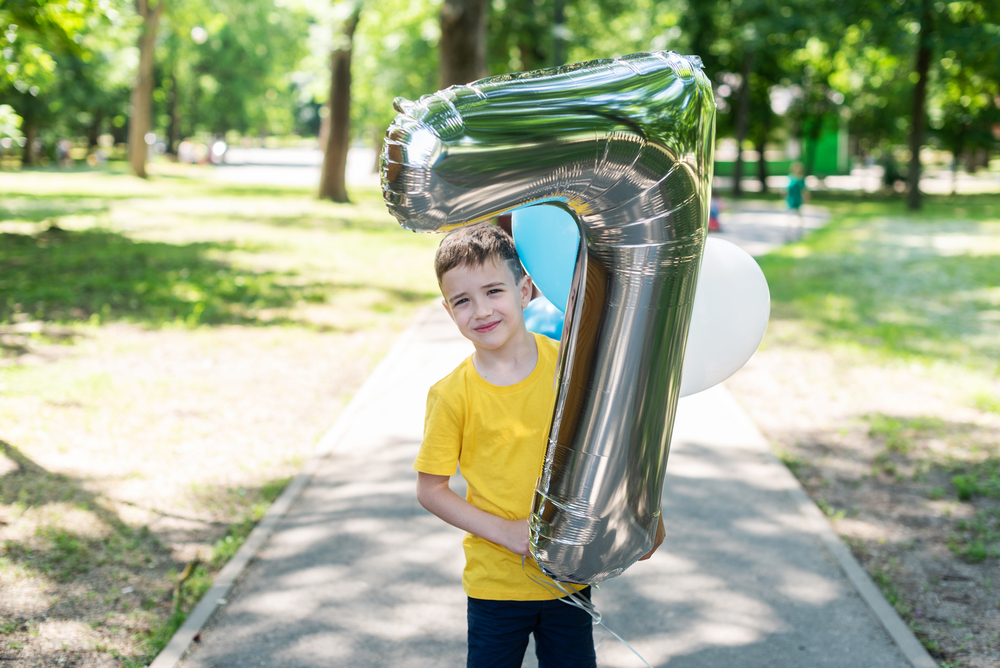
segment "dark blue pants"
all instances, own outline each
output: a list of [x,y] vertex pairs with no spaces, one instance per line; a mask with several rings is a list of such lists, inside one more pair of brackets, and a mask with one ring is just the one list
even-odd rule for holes
[[[593,668],[597,666],[593,640],[592,619],[588,613],[559,600],[533,601],[499,601],[468,598],[468,653],[467,668],[520,668],[528,643],[529,634],[534,634],[539,668]],[[589,587],[578,593],[590,600]]]

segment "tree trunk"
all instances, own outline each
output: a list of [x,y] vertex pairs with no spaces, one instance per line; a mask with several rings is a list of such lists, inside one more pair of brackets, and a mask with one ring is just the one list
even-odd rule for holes
[[488,0],[446,0],[440,12],[441,37],[439,43],[441,88],[468,83],[487,76],[486,54],[487,34]]
[[803,151],[803,163],[805,175],[814,175],[818,148],[818,142],[821,135],[824,122],[824,115],[821,113],[816,117],[807,119],[808,132],[804,134]]
[[24,124],[24,137],[26,141],[22,154],[22,167],[31,166],[35,164],[35,157],[34,146],[37,134],[34,123],[29,122]]
[[177,104],[177,99],[178,95],[176,79],[173,79],[171,88],[167,93],[167,114],[169,119],[166,131],[166,138],[167,152],[176,155],[178,142],[177,131],[179,127]]
[[910,210],[921,209],[921,193],[919,187],[921,174],[920,151],[923,144],[926,118],[925,109],[927,81],[933,50],[932,39],[933,25],[930,0],[923,0],[918,50],[916,60],[916,71],[918,79],[914,89],[910,143],[911,156],[907,178],[908,184],[907,205]]
[[564,0],[554,0],[553,5],[553,66],[559,66],[565,64],[565,41],[564,36],[566,31],[564,5]]
[[755,143],[758,154],[758,177],[761,187],[761,193],[768,193],[768,187],[766,181],[768,175],[765,154],[766,139],[767,133],[765,129],[760,135]]
[[87,130],[88,150],[93,149],[98,146],[98,142],[100,134],[100,130],[103,119],[103,110],[98,110],[94,112],[92,121]]
[[381,168],[381,154],[383,150],[385,136],[384,131],[379,127],[375,132],[374,143],[375,141],[375,158],[372,170],[373,173],[379,173]]
[[750,108],[750,74],[752,70],[754,55],[752,50],[745,55],[742,70],[742,80],[737,108],[736,129],[737,152],[733,172],[733,179],[732,196],[739,199],[742,195],[741,181],[743,174],[742,145],[746,137]]
[[351,71],[352,41],[360,16],[361,4],[357,3],[344,23],[339,45],[333,51],[331,57],[331,85],[329,99],[329,128],[326,138],[320,185],[319,197],[337,202],[350,203],[346,188],[346,165],[350,139]]
[[140,55],[138,72],[131,94],[131,112],[129,122],[129,136],[130,164],[135,174],[143,179],[147,177],[146,167],[147,145],[144,138],[151,128],[151,115],[155,41],[159,18],[167,0],[159,0],[154,7],[150,7],[150,0],[136,0],[137,13],[143,18],[143,25],[138,44]]

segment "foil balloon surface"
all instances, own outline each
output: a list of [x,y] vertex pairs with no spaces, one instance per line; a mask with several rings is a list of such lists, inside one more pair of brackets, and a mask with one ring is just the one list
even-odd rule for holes
[[382,189],[388,208],[404,227],[418,231],[441,231],[488,219],[523,205],[547,202],[565,207],[579,223],[581,239],[560,348],[556,398],[546,454],[529,518],[532,554],[544,572],[561,581],[593,584],[618,575],[651,549],[660,512],[662,490],[696,282],[707,232],[713,160],[715,105],[711,86],[697,58],[659,51],[491,78],[443,90],[413,102],[398,98],[393,105],[400,112],[388,130],[381,159]]

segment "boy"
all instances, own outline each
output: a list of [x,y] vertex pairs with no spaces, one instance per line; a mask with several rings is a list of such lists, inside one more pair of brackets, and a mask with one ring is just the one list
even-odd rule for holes
[[[527,332],[522,314],[532,295],[532,281],[524,272],[511,237],[495,226],[484,223],[454,230],[442,242],[435,257],[435,268],[445,307],[462,334],[474,344],[475,353],[429,390],[423,442],[414,466],[418,472],[417,497],[422,506],[445,521],[468,532],[463,543],[467,560],[462,579],[468,598],[468,668],[521,666],[529,635],[534,633],[540,668],[596,666],[590,614],[558,600],[552,591],[531,579],[545,579],[530,556],[528,518],[550,426],[558,342]],[[458,464],[469,486],[466,500],[458,496],[448,486]],[[589,599],[589,587],[571,586]],[[662,540],[662,523],[656,544]]]

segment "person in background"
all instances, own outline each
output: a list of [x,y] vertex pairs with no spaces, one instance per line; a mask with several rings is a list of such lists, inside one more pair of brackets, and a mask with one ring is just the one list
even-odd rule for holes
[[722,208],[722,203],[721,198],[714,194],[711,196],[710,213],[708,229],[709,232],[722,232],[720,221],[720,216]]
[[790,221],[786,235],[787,239],[801,239],[804,231],[804,219],[802,211],[802,204],[808,200],[809,194],[805,181],[803,165],[798,162],[793,162],[790,168],[789,182],[786,199],[789,209],[789,214],[794,217]]

